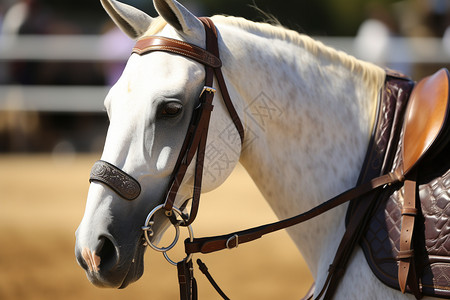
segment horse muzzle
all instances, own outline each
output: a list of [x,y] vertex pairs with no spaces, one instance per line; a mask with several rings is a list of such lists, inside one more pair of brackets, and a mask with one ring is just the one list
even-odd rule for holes
[[[84,269],[89,280],[95,285],[99,287],[122,288],[139,279],[143,272],[143,257],[145,250],[143,235],[138,222],[134,222],[134,218],[128,215],[123,219],[116,217],[118,211],[123,211],[128,204],[128,201],[119,202],[115,194],[111,194],[103,184],[93,183],[90,188],[85,214],[76,232],[76,238],[75,253],[78,264]],[[140,219],[138,215],[136,219]]]
[[94,286],[109,288],[123,288],[136,281],[143,275],[143,258],[145,250],[144,243],[137,243],[134,249],[121,249],[112,236],[105,234],[99,236],[96,242],[88,243],[82,242],[77,236],[77,241],[75,251],[76,258],[79,265],[84,269],[89,280]]

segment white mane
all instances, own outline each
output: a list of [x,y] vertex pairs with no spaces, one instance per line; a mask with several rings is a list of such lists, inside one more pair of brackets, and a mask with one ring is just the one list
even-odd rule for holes
[[[214,23],[236,27],[253,34],[264,37],[286,41],[298,46],[304,48],[311,53],[328,59],[332,62],[342,64],[349,68],[354,73],[360,74],[364,81],[369,86],[380,86],[380,81],[384,82],[385,72],[377,66],[370,63],[359,60],[348,54],[325,45],[322,42],[315,40],[307,35],[301,34],[296,31],[288,29],[280,25],[274,25],[267,23],[254,22],[241,17],[226,16],[220,15],[216,15],[212,17]],[[168,23],[159,16],[146,33],[145,36],[156,35]],[[374,78],[378,79],[374,83]]]
[[348,67],[352,72],[360,74],[366,83],[370,86],[373,84],[374,77],[384,81],[385,73],[381,68],[370,63],[359,60],[352,56],[344,52],[336,50],[323,44],[322,42],[315,40],[307,35],[301,34],[296,31],[288,29],[280,25],[274,25],[267,23],[254,22],[240,17],[234,17],[217,15],[212,18],[217,24],[229,25],[237,27],[256,35],[265,37],[278,39],[289,42],[300,47],[304,48],[309,52],[318,56],[324,57],[335,63],[340,63]]

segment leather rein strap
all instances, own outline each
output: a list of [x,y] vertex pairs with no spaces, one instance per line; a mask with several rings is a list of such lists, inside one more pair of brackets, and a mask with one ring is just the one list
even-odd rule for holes
[[246,243],[258,239],[264,235],[296,225],[318,216],[336,207],[386,185],[390,185],[404,180],[403,176],[397,172],[393,172],[388,174],[378,177],[366,183],[349,190],[317,206],[306,212],[288,219],[273,223],[225,235],[212,237],[201,238],[197,238],[191,241],[189,239],[185,240],[185,249],[187,254],[198,253],[206,254],[222,250],[235,248],[240,244]]
[[161,51],[179,55],[192,59],[204,65],[206,74],[205,79],[205,87],[200,97],[200,101],[199,105],[195,110],[179,155],[175,167],[166,196],[164,208],[170,216],[180,186],[185,176],[187,170],[196,153],[197,155],[195,166],[194,186],[191,211],[188,217],[180,226],[189,226],[194,220],[198,211],[200,196],[207,136],[210,118],[213,107],[212,102],[214,97],[215,89],[212,88],[215,75],[225,104],[232,120],[240,136],[242,145],[244,141],[244,128],[231,100],[221,69],[222,63],[220,59],[217,32],[213,22],[208,18],[198,18],[203,22],[206,35],[206,50],[194,45],[177,40],[164,37],[155,36],[147,37],[138,40],[132,52],[141,55],[156,51]]

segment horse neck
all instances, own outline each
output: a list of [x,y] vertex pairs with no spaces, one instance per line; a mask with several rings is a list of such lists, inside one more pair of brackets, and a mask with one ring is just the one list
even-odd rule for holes
[[[356,60],[336,51],[329,49],[318,43],[307,46],[299,42],[285,41],[279,38],[264,37],[261,33],[253,34],[225,26],[220,28],[226,47],[222,44],[222,56],[225,76],[232,87],[233,98],[239,108],[239,112],[246,128],[246,140],[240,160],[278,217],[286,218],[307,210],[355,185],[363,162],[375,114],[377,94],[383,83],[385,74],[382,69]],[[332,256],[339,241],[333,238],[342,231],[345,208],[342,207],[288,231],[307,261],[314,276],[320,268],[317,264],[326,256]]]

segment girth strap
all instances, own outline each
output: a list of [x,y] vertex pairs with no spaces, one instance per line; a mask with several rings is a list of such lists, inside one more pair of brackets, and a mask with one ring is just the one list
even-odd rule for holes
[[397,259],[399,260],[398,275],[399,286],[403,294],[405,293],[407,284],[417,299],[422,298],[419,287],[418,278],[415,269],[415,262],[413,246],[413,233],[416,217],[418,213],[416,206],[416,191],[417,187],[416,180],[416,174],[414,174],[412,178],[405,181],[402,214],[402,221],[400,239],[400,247]]

